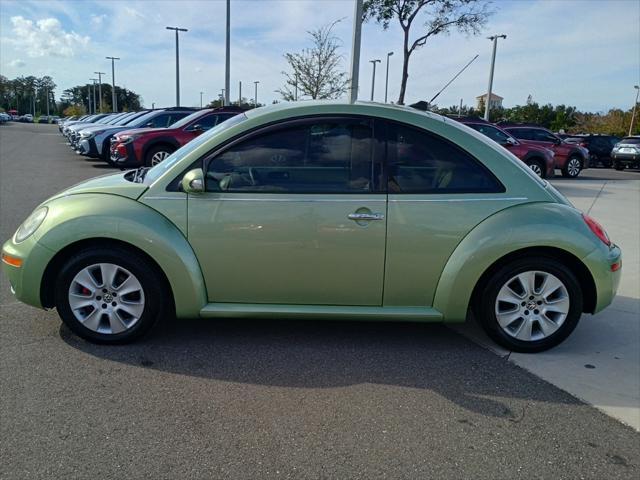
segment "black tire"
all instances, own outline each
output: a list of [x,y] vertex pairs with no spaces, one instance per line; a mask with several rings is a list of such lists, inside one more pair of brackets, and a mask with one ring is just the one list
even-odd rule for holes
[[[583,166],[583,162],[581,158],[577,155],[573,155],[568,158],[566,163],[564,167],[563,167],[561,171],[563,177],[570,178],[577,178],[582,170]],[[579,162],[579,168],[571,168],[575,166],[575,162]]]
[[[476,299],[475,312],[479,322],[487,334],[498,344],[512,351],[527,353],[534,353],[544,351],[557,345],[566,339],[576,327],[581,316],[583,308],[583,295],[580,285],[572,271],[563,264],[554,258],[541,256],[516,260],[500,268],[488,277],[480,288]],[[505,332],[498,322],[495,310],[497,295],[504,284],[518,274],[532,270],[546,272],[556,276],[565,286],[569,295],[570,305],[567,316],[564,321],[554,333],[540,340],[523,341],[512,336]]]
[[[92,247],[79,252],[65,263],[58,274],[55,290],[55,304],[59,315],[67,327],[77,335],[92,343],[105,344],[122,344],[131,342],[139,338],[149,331],[157,322],[169,314],[171,307],[171,294],[164,282],[157,280],[163,276],[157,267],[140,255],[127,249],[119,247],[108,248],[102,247]],[[144,295],[144,309],[138,320],[128,329],[119,333],[101,333],[86,327],[75,316],[69,303],[69,290],[74,277],[84,268],[99,263],[111,263],[130,271],[141,284]]]
[[[538,159],[531,159],[526,162],[526,163],[532,171],[541,178],[546,178],[546,167],[543,161],[542,161]],[[537,172],[539,171],[540,173]]]
[[604,168],[611,168],[612,164],[612,162],[610,158],[605,158],[600,160],[603,167]]
[[145,166],[149,167],[153,166],[153,157],[158,154],[163,153],[169,155],[175,151],[174,147],[167,145],[158,145],[150,148],[147,152],[145,156]]
[[614,165],[615,170],[621,171],[625,169],[625,165],[615,160]]

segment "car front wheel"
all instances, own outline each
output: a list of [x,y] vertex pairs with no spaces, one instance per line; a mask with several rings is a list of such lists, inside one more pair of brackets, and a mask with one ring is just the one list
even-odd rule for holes
[[545,178],[545,169],[543,163],[537,160],[532,160],[527,163],[527,164],[530,169],[539,177],[541,178]]
[[555,259],[542,257],[514,261],[501,268],[487,280],[478,300],[479,320],[488,335],[501,346],[513,351],[529,353],[544,351],[561,343],[575,328],[581,316],[583,298],[579,282],[568,268]]
[[152,147],[147,153],[145,159],[145,163],[147,167],[152,167],[160,163],[173,153],[174,149],[172,147],[161,145],[163,146]]
[[568,159],[566,164],[562,170],[562,176],[570,178],[576,178],[580,173],[582,169],[582,162],[580,158],[576,156],[573,156]]
[[90,248],[79,253],[69,260],[62,268],[56,283],[55,299],[56,307],[60,316],[69,329],[81,337],[91,342],[113,344],[130,342],[143,335],[161,318],[168,312],[169,296],[163,283],[159,280],[157,269],[146,259],[130,251],[119,248]]

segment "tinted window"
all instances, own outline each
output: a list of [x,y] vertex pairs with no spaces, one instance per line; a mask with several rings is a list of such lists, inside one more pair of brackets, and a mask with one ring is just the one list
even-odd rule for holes
[[218,117],[217,115],[211,114],[212,115],[207,115],[194,122],[194,125],[198,125],[204,130],[208,130],[216,125]]
[[211,161],[207,170],[207,189],[213,191],[291,193],[368,193],[371,188],[371,129],[368,122],[346,120],[326,121],[282,129],[255,136],[229,148]]
[[165,113],[166,114],[161,114],[149,120],[144,126],[149,126],[155,128],[167,127],[170,124],[172,116],[171,114]]
[[620,143],[629,144],[640,144],[640,137],[624,137],[620,142]]
[[533,134],[531,130],[532,129],[522,128],[511,128],[507,130],[509,131],[509,133],[513,134],[516,138],[524,140],[533,140]]
[[511,137],[509,135],[493,126],[481,124],[469,124],[467,125],[476,130],[498,143],[503,144],[507,143],[507,139]]
[[467,153],[454,145],[440,138],[418,129],[398,124],[388,124],[387,154],[388,176],[388,193],[426,193],[497,192],[504,190],[492,174],[482,165]]
[[533,132],[533,140],[547,142],[555,142],[559,139],[550,133],[543,130],[538,129],[534,129]]

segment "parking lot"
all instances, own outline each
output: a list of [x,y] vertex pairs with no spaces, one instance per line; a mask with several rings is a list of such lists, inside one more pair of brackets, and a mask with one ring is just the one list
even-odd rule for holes
[[[640,313],[640,254],[637,241],[640,227],[640,172],[590,168],[574,180],[553,181],[575,204],[600,220],[624,252],[623,280],[614,306],[597,316],[585,316],[572,337],[555,349],[540,355],[511,354],[492,345],[471,325],[453,329],[442,325],[420,324],[222,320],[170,321],[139,343],[116,347],[90,345],[63,328],[55,312],[37,310],[14,301],[4,276],[0,286],[0,436],[0,478],[452,478],[639,478],[640,462],[640,424],[640,373],[638,317]],[[55,125],[11,124],[0,126],[0,235],[6,240],[35,206],[50,195],[84,179],[114,171],[104,163],[73,155]]]

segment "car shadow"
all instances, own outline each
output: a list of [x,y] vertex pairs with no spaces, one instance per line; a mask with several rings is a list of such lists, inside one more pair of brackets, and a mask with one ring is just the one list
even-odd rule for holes
[[103,359],[177,374],[230,382],[308,389],[345,387],[358,384],[380,384],[415,389],[430,389],[467,410],[485,415],[516,420],[522,412],[514,412],[509,406],[509,397],[575,405],[581,402],[504,359],[478,346],[441,324],[381,323],[360,322],[211,319],[169,320],[155,330],[152,335],[137,343],[121,346],[104,346],[87,343],[74,335],[64,326],[60,328],[60,335],[67,344],[90,355]]
[[114,169],[114,167],[106,163],[95,163],[91,165],[93,166],[91,167],[98,169],[110,169],[110,170]]

